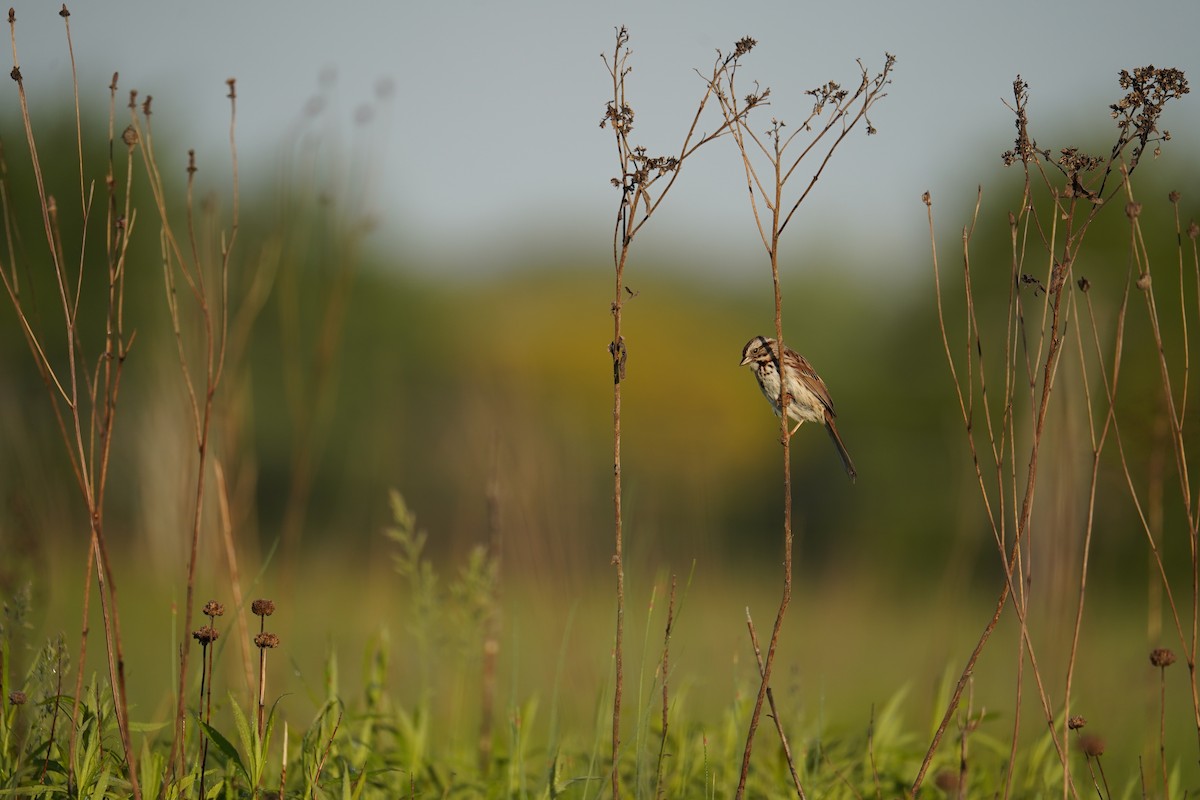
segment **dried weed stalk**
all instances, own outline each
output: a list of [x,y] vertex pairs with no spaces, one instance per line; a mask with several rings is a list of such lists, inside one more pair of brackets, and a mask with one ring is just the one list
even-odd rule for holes
[[[794,128],[774,117],[765,132],[755,131],[748,122],[749,111],[769,104],[770,90],[757,85],[742,97],[737,83],[738,57],[756,43],[748,37],[740,41],[731,56],[719,56],[708,88],[715,94],[743,164],[753,217],[769,262],[773,284],[775,337],[780,353],[784,347],[780,269],[781,236],[826,169],[838,148],[861,122],[869,135],[877,132],[868,117],[874,105],[886,96],[896,57],[885,53],[884,66],[874,75],[859,61],[860,74],[857,86],[850,90],[832,80],[805,93],[814,99],[807,115]],[[747,733],[737,793],[739,799],[744,795],[756,732],[769,684],[783,622],[790,601],[792,588],[793,552],[789,421],[786,414],[779,417],[783,451],[784,517],[783,521],[784,569],[783,592],[761,670],[760,686]],[[793,766],[792,773],[798,795],[805,797]],[[782,375],[780,407],[788,406],[782,391],[788,380]],[[786,362],[780,361],[781,370],[787,370]]]
[[[1171,138],[1157,127],[1166,103],[1189,92],[1181,71],[1149,67],[1120,72],[1119,84],[1127,93],[1110,108],[1118,132],[1108,156],[1092,156],[1073,147],[1060,150],[1057,156],[1038,146],[1030,131],[1027,84],[1018,76],[1013,85],[1014,147],[1002,155],[1005,165],[1021,167],[1025,178],[1019,210],[1009,213],[1010,247],[1006,322],[1002,350],[993,346],[979,320],[978,305],[989,284],[978,286],[970,248],[983,197],[981,192],[970,224],[962,230],[965,331],[961,338],[951,335],[943,311],[943,294],[933,229],[932,199],[926,194],[940,327],[986,518],[1006,575],[995,608],[967,662],[911,788],[916,795],[983,650],[1010,601],[1018,622],[1018,679],[1006,791],[1011,789],[1020,725],[1020,699],[1028,665],[1046,726],[1062,766],[1063,792],[1078,795],[1069,767],[1066,737],[1071,718],[1071,691],[1080,637],[1100,475],[1100,457],[1109,439],[1115,439],[1135,503],[1137,492],[1121,439],[1115,404],[1131,291],[1135,286],[1145,294],[1162,370],[1163,391],[1171,424],[1191,539],[1193,599],[1192,634],[1186,637],[1147,515],[1138,509],[1181,638],[1196,653],[1196,516],[1192,509],[1183,442],[1182,394],[1177,404],[1158,329],[1158,319],[1130,179],[1147,147]],[[1074,625],[1060,703],[1056,706],[1030,635],[1029,602],[1034,586],[1030,547],[1038,475],[1055,385],[1072,330],[1079,333],[1067,364],[1078,373],[1084,394],[1091,466],[1086,493],[1086,520],[1083,526]],[[1101,332],[1089,282],[1078,266],[1082,244],[1095,219],[1121,194],[1127,198],[1126,213],[1131,223],[1131,271],[1115,307],[1114,330]],[[1098,378],[1104,396],[1094,397],[1092,388]],[[1200,716],[1193,669],[1193,705]],[[1111,352],[1101,343],[1111,337]]]
[[[130,791],[135,799],[141,796],[130,730],[117,593],[105,533],[105,508],[112,443],[124,364],[136,335],[125,330],[124,309],[127,245],[136,220],[129,195],[133,176],[132,151],[137,142],[127,142],[124,185],[118,183],[116,153],[122,150],[113,140],[114,104],[110,105],[109,148],[104,215],[105,311],[99,327],[81,325],[80,311],[88,262],[86,247],[95,210],[94,184],[88,185],[84,178],[82,129],[68,11],[64,4],[61,12],[72,65],[72,88],[75,99],[76,139],[79,168],[80,249],[72,254],[65,246],[58,202],[46,185],[16,47],[16,16],[12,8],[8,15],[13,61],[10,77],[15,81],[46,245],[45,257],[29,258],[20,248],[14,206],[24,200],[11,197],[7,181],[0,185],[7,263],[0,266],[0,276],[35,365],[47,389],[49,400],[88,518],[89,529],[80,648],[73,705],[70,766],[75,763],[74,750],[82,690],[91,597],[91,574],[94,569],[106,647],[106,664]],[[49,271],[57,291],[53,311],[43,315],[33,291],[33,275]],[[116,74],[110,90],[115,99]]]
[[622,333],[622,318],[625,304],[635,293],[625,285],[625,269],[633,240],[675,185],[685,163],[702,146],[729,132],[739,117],[726,115],[711,133],[700,132],[700,121],[724,75],[749,48],[736,50],[734,55],[719,59],[697,105],[697,110],[683,138],[677,155],[651,155],[646,147],[634,144],[631,136],[634,126],[635,113],[626,96],[626,79],[631,70],[628,30],[623,26],[616,31],[615,44],[611,55],[601,55],[612,82],[612,98],[607,102],[600,126],[609,128],[614,136],[620,174],[610,181],[620,192],[613,239],[613,255],[615,282],[611,311],[613,318],[613,337],[608,349],[612,358],[613,390],[613,478],[614,552],[612,563],[616,570],[616,627],[614,652],[615,682],[612,721],[612,765],[611,780],[614,800],[620,797],[619,773],[623,684],[624,583],[621,463],[621,390],[626,373],[629,350]]
[[167,304],[189,410],[192,434],[197,457],[192,505],[183,638],[180,644],[175,726],[169,768],[186,773],[186,758],[183,751],[190,644],[186,632],[191,630],[200,538],[203,529],[214,417],[214,403],[224,370],[230,318],[229,279],[232,254],[239,227],[239,191],[236,137],[236,82],[232,78],[227,81],[230,116],[229,139],[232,175],[232,211],[226,229],[215,204],[206,204],[202,213],[197,211],[195,199],[195,176],[198,169],[194,150],[188,153],[183,233],[177,229],[153,142],[152,97],[139,104],[136,91],[129,93],[130,122],[124,138],[139,145],[160,228],[163,277]]

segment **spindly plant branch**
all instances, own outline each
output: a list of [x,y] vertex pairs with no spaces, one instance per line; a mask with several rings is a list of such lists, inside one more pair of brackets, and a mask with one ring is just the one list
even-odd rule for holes
[[615,43],[611,56],[601,55],[612,82],[612,98],[607,102],[600,126],[610,128],[614,135],[620,174],[610,182],[621,191],[613,234],[614,292],[610,309],[613,319],[613,336],[608,348],[612,361],[613,389],[613,487],[614,553],[611,561],[616,571],[616,626],[614,652],[615,677],[612,722],[612,760],[611,783],[614,800],[620,797],[619,773],[621,736],[621,712],[624,680],[623,661],[624,604],[625,600],[621,445],[622,383],[625,379],[629,352],[622,331],[624,303],[634,294],[625,284],[625,269],[633,241],[675,185],[684,163],[704,145],[728,133],[736,118],[723,116],[712,133],[699,133],[701,117],[725,71],[736,68],[737,59],[750,48],[738,49],[733,57],[718,59],[676,156],[651,156],[645,147],[633,144],[630,134],[634,126],[635,112],[627,100],[625,81],[631,69],[628,30],[622,27],[616,31]]
[[[130,730],[116,589],[105,537],[104,513],[109,457],[123,365],[133,338],[124,333],[122,319],[124,237],[118,244],[107,238],[107,304],[100,350],[91,368],[86,350],[94,338],[81,328],[79,316],[86,266],[87,229],[93,206],[94,191],[83,182],[81,122],[76,98],[77,151],[79,158],[82,241],[77,263],[72,273],[63,239],[57,202],[46,186],[16,47],[16,13],[11,8],[8,15],[13,65],[10,75],[16,83],[21,117],[28,148],[51,272],[57,293],[65,353],[54,356],[33,303],[21,291],[13,242],[16,235],[6,187],[4,212],[11,272],[0,266],[0,275],[38,372],[44,382],[59,431],[88,516],[87,575],[95,574],[106,646],[106,666],[131,795],[141,797]],[[72,719],[77,722],[86,647],[91,583],[89,576],[85,584],[81,649]],[[64,21],[68,50],[73,53],[68,20],[70,15],[64,4],[60,14]],[[72,56],[72,86],[77,99],[78,81]],[[75,728],[72,724],[70,765],[74,763]],[[110,162],[109,193],[115,190]],[[65,358],[65,366],[52,363],[55,358]],[[109,214],[110,229],[119,222]]]
[[[784,229],[812,189],[846,136],[862,121],[867,119],[870,108],[887,94],[884,90],[890,83],[895,57],[886,53],[883,69],[872,77],[860,61],[861,78],[859,88],[852,94],[833,81],[805,93],[814,98],[813,106],[794,133],[785,133],[786,123],[776,118],[763,136],[755,132],[748,123],[747,112],[764,104],[771,91],[755,85],[755,90],[739,100],[737,85],[737,55],[755,44],[753,38],[740,40],[729,62],[731,67],[714,76],[709,89],[715,94],[743,166],[753,218],[768,257],[773,286],[775,339],[779,353],[784,353],[780,267],[780,241]],[[782,595],[760,673],[760,684],[746,737],[736,797],[740,800],[745,793],[755,735],[766,698],[784,619],[791,599],[793,577],[792,483],[790,464],[790,421],[787,413],[780,414],[781,441],[783,449],[783,525],[784,575]],[[784,193],[788,182],[808,156],[817,152],[822,156],[807,185],[790,200]],[[786,409],[790,401],[784,390],[788,384],[786,359],[780,358],[780,389],[779,408]],[[812,134],[797,155],[789,150],[800,133]],[[827,112],[823,125],[815,126],[815,121]],[[868,121],[867,134],[876,132]],[[802,797],[803,791],[797,779],[797,790]],[[837,131],[827,142],[826,136]]]
[[[1060,732],[1029,633],[1029,593],[1032,583],[1026,550],[1030,540],[1040,458],[1055,384],[1068,334],[1067,318],[1073,315],[1078,329],[1080,316],[1070,293],[1075,284],[1086,294],[1089,282],[1081,277],[1076,281],[1082,244],[1093,221],[1118,191],[1128,191],[1128,179],[1147,143],[1157,140],[1157,121],[1167,100],[1188,93],[1186,82],[1178,71],[1147,68],[1121,74],[1121,86],[1131,91],[1111,109],[1118,122],[1118,136],[1108,159],[1093,157],[1069,147],[1057,158],[1038,146],[1031,135],[1027,111],[1028,87],[1018,75],[1013,85],[1013,112],[1018,133],[1013,148],[1002,155],[1006,165],[1020,164],[1024,173],[1024,190],[1019,212],[1010,213],[1012,255],[1003,380],[1004,423],[993,429],[984,363],[987,343],[975,314],[975,296],[969,250],[970,234],[964,233],[964,274],[966,317],[966,377],[961,379],[954,361],[942,305],[936,250],[933,256],[940,328],[981,493],[1005,572],[996,608],[969,657],[911,788],[914,796],[919,793],[923,779],[978,660],[1011,598],[1020,627],[1019,648],[1021,665],[1028,656],[1045,720],[1062,766],[1064,793],[1075,793],[1065,745],[1080,621],[1086,592],[1098,459],[1111,429],[1123,454],[1113,409],[1128,294],[1121,306],[1111,380],[1100,362],[1107,403],[1100,432],[1096,431],[1090,391],[1085,388],[1092,439],[1093,474],[1081,555],[1075,631],[1068,657]],[[975,439],[973,398],[979,388],[997,481],[995,491],[1002,510],[1005,494],[1012,494],[1013,533],[1008,541],[1006,514],[994,512]],[[1030,424],[1024,473],[1018,471],[1015,425],[1018,378],[1016,355],[1023,352]],[[1041,295],[1036,343],[1030,340],[1022,286],[1031,286],[1033,299]],[[1023,267],[1027,252],[1040,250],[1048,263],[1044,279],[1025,274]],[[1079,342],[1079,366],[1084,384],[1089,380],[1083,345]],[[922,198],[929,209],[931,243],[934,237],[929,193]],[[1014,723],[1012,745],[1014,754],[1020,723]],[[1115,189],[1107,184],[1113,174],[1122,178]],[[1048,208],[1039,213],[1042,196],[1048,197]],[[1018,670],[1018,697],[1023,672]]]

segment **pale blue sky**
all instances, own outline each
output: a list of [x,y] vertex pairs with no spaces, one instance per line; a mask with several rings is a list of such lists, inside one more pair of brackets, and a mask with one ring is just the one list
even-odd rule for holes
[[[277,150],[324,77],[337,76],[329,118],[345,121],[345,143],[353,142],[355,109],[371,102],[381,79],[394,85],[394,96],[374,135],[380,247],[435,256],[445,269],[488,269],[517,264],[565,244],[584,257],[603,258],[610,250],[615,193],[607,181],[616,172],[610,133],[597,127],[610,86],[599,55],[612,49],[614,26],[628,25],[634,51],[629,89],[638,117],[637,140],[656,153],[673,151],[703,87],[693,69],[708,69],[716,51],[749,34],[759,40],[742,73],[774,88],[772,115],[797,120],[805,113],[802,91],[831,79],[854,84],[857,58],[877,70],[886,50],[898,55],[893,87],[873,115],[878,136],[853,135],[815,192],[789,244],[797,264],[806,252],[836,253],[871,277],[919,264],[928,247],[920,193],[932,189],[941,221],[953,228],[965,221],[976,183],[996,184],[1002,171],[999,154],[1012,143],[1011,117],[1002,104],[1018,71],[1032,86],[1031,114],[1040,145],[1076,144],[1085,123],[1109,137],[1106,104],[1117,98],[1116,71],[1145,63],[1183,68],[1193,82],[1200,79],[1200,4],[1193,0],[1050,2],[1044,0],[822,3],[640,2],[351,2],[220,0],[187,3],[141,1],[71,5],[71,25],[84,96],[103,104],[111,71],[120,70],[122,86],[155,95],[156,124],[183,132],[203,158],[223,156],[227,121],[224,80],[235,75],[239,83],[239,133],[244,181],[275,180]],[[717,143],[693,165],[641,246],[714,261],[706,267],[736,274],[763,268],[737,162],[729,143]],[[38,103],[68,88],[66,48],[55,3],[18,5],[18,47],[27,88]],[[1157,168],[1171,170],[1200,157],[1199,90],[1167,112],[1164,125],[1178,133]]]

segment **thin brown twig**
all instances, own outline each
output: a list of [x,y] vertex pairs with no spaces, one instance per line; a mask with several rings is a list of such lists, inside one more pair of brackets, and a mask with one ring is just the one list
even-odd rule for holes
[[656,768],[656,781],[655,798],[661,798],[665,790],[663,782],[663,768],[666,755],[666,749],[669,736],[669,721],[670,643],[674,624],[677,582],[677,576],[672,574],[671,585],[664,636],[663,651],[661,662],[662,687],[661,724],[661,732],[660,745]]
[[[792,754],[789,742],[783,728],[782,722],[775,701],[772,688],[768,687],[767,696],[771,714],[777,733],[780,738],[781,744],[797,796],[801,800],[805,800],[806,795],[799,777]],[[764,664],[757,634],[752,619],[749,607],[745,608],[747,625],[759,673],[761,679],[764,668]]]

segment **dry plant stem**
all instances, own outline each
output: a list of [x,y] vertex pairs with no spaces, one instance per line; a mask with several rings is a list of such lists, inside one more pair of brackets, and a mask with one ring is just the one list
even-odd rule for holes
[[[1027,613],[1033,574],[1023,549],[1030,532],[1040,448],[1065,333],[1065,321],[1075,304],[1063,307],[1063,291],[1071,286],[1073,269],[1084,236],[1105,202],[1123,189],[1130,193],[1128,178],[1133,166],[1120,168],[1121,184],[1105,199],[1105,187],[1127,145],[1137,141],[1130,164],[1135,165],[1149,137],[1158,130],[1153,126],[1166,98],[1187,93],[1181,72],[1138,70],[1135,78],[1122,71],[1123,88],[1143,81],[1149,72],[1156,88],[1143,93],[1139,87],[1112,109],[1122,131],[1109,159],[1095,160],[1072,149],[1062,150],[1063,157],[1055,162],[1030,139],[1026,112],[1027,86],[1019,77],[1013,83],[1018,133],[1015,148],[1004,156],[1006,164],[1022,163],[1025,183],[1020,213],[1011,217],[1013,261],[1010,290],[1009,328],[1004,401],[1006,428],[1002,425],[1000,442],[1009,441],[1008,453],[1016,454],[1014,414],[1015,383],[1014,355],[1021,344],[1034,419],[1022,493],[1014,457],[1009,463],[1014,519],[1014,533],[1006,553],[1004,514],[993,514],[973,434],[974,353],[978,353],[980,388],[997,476],[998,499],[1003,499],[1005,448],[998,443],[988,407],[982,341],[970,284],[969,233],[964,232],[964,266],[967,319],[967,397],[955,370],[942,310],[936,251],[934,261],[939,320],[980,488],[1006,572],[996,611],[974,650],[912,788],[915,795],[978,655],[990,636],[1010,594],[1020,626],[1019,667],[1027,654],[1046,720],[1063,769],[1063,794],[1075,793],[1065,749],[1054,726],[1054,716],[1030,638]],[[1090,392],[1087,397],[1094,461],[1089,514],[1083,550],[1076,628],[1068,661],[1066,711],[1069,715],[1069,693],[1078,645],[1079,620],[1084,602],[1094,504],[1097,460],[1111,426],[1121,442],[1112,414],[1117,361],[1112,385],[1104,381],[1110,407],[1100,436],[1096,436]],[[1193,520],[1182,442],[1180,418],[1175,411],[1151,292],[1145,292],[1159,353],[1164,389],[1176,434],[1176,452],[1191,524]],[[1035,282],[1043,295],[1036,348],[1029,346],[1022,300],[1016,286]],[[1045,284],[1025,275],[1020,268],[1031,233],[1048,258]],[[1048,192],[1053,206],[1048,230],[1034,208],[1032,185],[1035,174]],[[1136,206],[1131,199],[1126,211],[1134,223],[1134,253],[1145,254],[1136,223]],[[1106,166],[1095,191],[1085,184],[1098,162]],[[1063,189],[1049,176],[1046,164],[1052,165],[1067,180]],[[933,238],[931,203],[927,192],[923,199],[929,209],[931,242]],[[1080,343],[1080,362],[1086,386],[1086,363]],[[1020,697],[1024,669],[1019,669],[1017,693]],[[1143,269],[1147,290],[1150,284],[1147,264]],[[1012,746],[1015,752],[1018,727],[1014,727]],[[1057,239],[1060,220],[1063,224],[1062,243]],[[1024,238],[1018,237],[1018,225],[1024,225]],[[1135,119],[1137,133],[1129,134]]]
[[[760,669],[760,683],[746,738],[736,797],[740,799],[744,794],[750,766],[754,738],[759,722],[764,701],[770,691],[769,682],[785,615],[791,599],[793,564],[793,534],[791,522],[792,517],[789,419],[787,414],[781,414],[781,440],[783,448],[784,525],[784,585],[765,659]],[[771,264],[775,296],[775,320],[776,340],[780,353],[784,352],[784,342],[782,334],[781,297],[777,257],[778,233],[777,227],[772,241]],[[780,408],[787,408],[789,400],[784,390],[787,385],[787,362],[782,357],[779,361],[780,373]],[[778,224],[778,204],[775,204],[775,224]],[[772,710],[778,723],[778,716],[775,712],[772,698]],[[783,184],[777,183],[778,191]]]
[[[610,125],[614,134],[621,177],[612,182],[622,191],[614,231],[613,251],[614,267],[614,291],[611,309],[613,320],[613,337],[609,346],[613,371],[613,491],[614,549],[612,564],[616,572],[616,624],[614,650],[614,690],[611,745],[612,759],[611,785],[614,800],[620,797],[619,773],[621,734],[621,713],[624,679],[623,663],[624,597],[621,436],[621,384],[625,378],[628,350],[622,334],[623,309],[626,298],[625,269],[634,237],[649,220],[674,185],[687,158],[702,146],[727,132],[731,121],[725,119],[712,134],[697,134],[700,118],[717,85],[720,74],[732,61],[719,62],[698,105],[697,111],[685,136],[677,157],[648,157],[644,149],[633,145],[629,138],[634,115],[626,100],[625,79],[629,72],[628,31],[622,27],[617,31],[611,60],[602,56],[612,82],[612,93],[602,125]],[[666,185],[659,190],[655,186],[663,177]]]
[[[205,706],[206,688],[208,692],[208,697],[211,698],[211,660],[209,656],[209,642],[203,642],[202,649],[200,687],[200,704],[205,707],[203,718],[205,722],[210,722],[211,700]],[[206,766],[208,747],[208,737],[204,736],[201,742],[201,753],[199,771],[199,797],[206,797],[205,789],[206,777]]]
[[259,667],[257,701],[257,728],[260,741],[262,738],[265,726],[265,696],[266,674],[266,647],[259,647]]
[[[741,100],[736,87],[737,60],[715,75],[710,88],[715,93],[742,161],[754,221],[769,259],[773,285],[775,338],[781,353],[785,347],[782,323],[782,298],[779,269],[780,235],[812,190],[849,132],[866,119],[873,104],[884,97],[895,58],[887,53],[884,68],[872,78],[860,61],[861,81],[855,92],[842,91],[834,82],[808,93],[816,98],[811,112],[789,136],[784,133],[784,123],[774,119],[765,140],[746,123],[748,110],[764,104],[770,90],[755,91]],[[754,739],[767,693],[782,626],[791,599],[793,565],[792,498],[789,422],[786,413],[779,420],[783,448],[784,534],[784,586],[761,674],[760,686],[748,728],[736,797],[743,798],[750,766]],[[785,200],[784,188],[810,154],[821,159],[794,201]],[[786,409],[787,363],[780,359],[780,407]],[[808,142],[795,157],[787,152],[800,133],[813,133]],[[769,169],[759,169],[754,161],[764,158]],[[824,123],[814,130],[814,125],[827,110]],[[868,133],[875,132],[868,121]]]
[[[189,153],[185,214],[188,228],[188,246],[186,252],[171,226],[162,178],[154,152],[148,100],[143,108],[146,113],[144,127],[139,124],[135,96],[131,95],[131,126],[142,142],[142,154],[161,227],[164,285],[185,388],[192,412],[192,425],[197,457],[189,556],[187,565],[184,636],[181,642],[176,714],[169,769],[185,773],[186,767],[183,746],[186,716],[186,691],[190,645],[187,633],[191,630],[195,601],[195,584],[208,466],[210,434],[213,420],[214,400],[224,365],[228,325],[228,271],[239,222],[237,153],[235,140],[236,120],[236,93],[234,80],[228,80],[230,107],[230,139],[233,185],[233,212],[227,237],[223,235],[216,270],[216,289],[206,283],[206,266],[195,235],[194,178],[196,170],[194,152]],[[183,276],[202,324],[203,392],[199,399],[185,340],[174,274],[176,270]]]
[[1165,716],[1166,698],[1165,667],[1160,667],[1160,688],[1159,751],[1163,793],[1163,797],[1168,800],[1170,795],[1165,740]]
[[672,574],[671,586],[664,637],[661,666],[662,682],[661,732],[660,747],[656,768],[656,781],[655,798],[663,797],[664,788],[662,778],[663,768],[669,734],[669,671],[670,667],[669,652],[671,635],[674,623],[675,606],[677,585],[677,576]]
[[[767,693],[767,699],[770,706],[771,716],[774,722],[797,795],[800,800],[805,800],[806,795],[796,769],[789,742],[783,729],[782,721],[776,707],[773,692],[768,686]],[[746,617],[748,629],[755,655],[757,667],[761,678],[764,671],[764,664],[757,634],[754,626],[749,608],[746,607]]]
[[[1182,646],[1188,654],[1190,687],[1198,738],[1200,738],[1200,698],[1196,678],[1197,626],[1200,621],[1200,566],[1197,549],[1197,530],[1200,520],[1195,513],[1190,485],[1187,454],[1184,439],[1184,413],[1187,371],[1186,362],[1184,370],[1184,388],[1177,408],[1154,292],[1149,254],[1141,230],[1139,215],[1139,204],[1135,203],[1130,183],[1127,178],[1124,182],[1127,199],[1126,212],[1131,224],[1131,247],[1134,262],[1139,270],[1138,286],[1143,292],[1159,365],[1162,393],[1169,425],[1169,437],[1175,457],[1180,486],[1180,494],[1188,526],[1191,575],[1191,622],[1189,634],[1185,636],[1173,595],[1164,570],[1160,563],[1160,571]],[[1156,546],[1154,550],[1154,559],[1162,561]]]
[[319,780],[329,756],[343,717],[344,709],[339,707],[338,717],[317,763],[314,774],[313,785],[312,800],[316,800]]
[[[979,657],[1000,619],[1011,594],[1017,591],[1014,578],[1021,560],[1023,541],[1031,519],[1040,446],[1062,343],[1062,290],[1068,278],[1064,273],[1052,294],[1049,344],[1042,367],[1041,395],[1036,400],[1036,417],[1031,439],[1025,484],[1013,539],[1006,556],[996,517],[990,515],[1005,568],[1005,582],[1001,589],[993,615],[986,625],[964,668],[912,786],[913,796],[918,793],[934,754],[953,716]],[[1065,751],[1053,726],[1054,717],[1037,668],[1027,626],[1024,602],[1014,605],[1021,627],[1020,648],[1029,654],[1052,738],[1061,760],[1066,761]],[[933,253],[939,319],[943,340],[968,434],[972,431],[971,410],[955,372],[942,310],[939,272],[935,242]],[[969,287],[969,233],[964,233],[964,272],[968,277],[967,307],[970,331],[979,331],[974,320],[974,307]],[[987,497],[981,466],[972,435],[967,435],[985,504]],[[923,199],[926,204],[931,241],[933,237],[932,203],[927,192]],[[1063,262],[1069,264],[1074,251],[1067,245]],[[975,353],[983,351],[969,335]],[[998,472],[1002,463],[998,454],[995,462]],[[1070,787],[1069,772],[1063,786]],[[1035,391],[1036,383],[1030,382],[1031,391]],[[1078,237],[1068,240],[1078,243]]]
[[[55,201],[46,191],[16,48],[14,10],[8,15],[13,63],[12,77],[17,84],[22,121],[29,149],[47,243],[63,315],[67,364],[65,383],[49,360],[21,297],[14,260],[12,281],[2,269],[0,274],[38,370],[45,383],[74,474],[84,500],[89,520],[89,570],[95,569],[105,638],[110,687],[132,795],[141,798],[129,727],[119,620],[114,584],[104,536],[104,502],[112,429],[120,386],[121,367],[129,345],[120,324],[118,295],[124,291],[123,274],[110,266],[121,262],[110,249],[109,296],[104,352],[92,374],[82,364],[83,341],[77,322],[83,279],[84,251],[82,247],[74,282],[68,274]],[[81,181],[82,225],[85,235],[92,206],[92,192],[86,191]],[[82,175],[81,123],[76,102],[77,144]],[[82,639],[86,648],[88,610],[85,606]],[[72,80],[76,98],[79,90],[72,57]],[[6,219],[11,254],[12,222]],[[68,49],[73,52],[68,25],[66,29]],[[73,718],[79,712],[75,704]],[[64,20],[70,15],[63,9]]]
[[217,495],[223,545],[228,564],[233,606],[237,610],[236,621],[238,628],[238,638],[247,690],[253,686],[253,667],[248,646],[251,639],[244,600],[240,584],[240,575],[236,548],[233,537],[233,526],[230,510],[229,497],[224,470],[220,460],[213,460],[214,474],[217,485]]

